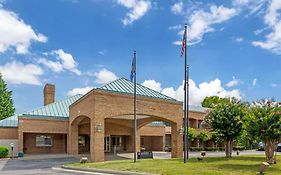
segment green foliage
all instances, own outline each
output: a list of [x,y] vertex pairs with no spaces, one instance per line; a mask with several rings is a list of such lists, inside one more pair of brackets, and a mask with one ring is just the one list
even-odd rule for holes
[[221,135],[219,133],[215,132],[211,132],[211,137],[210,138],[215,144],[220,143],[224,140],[223,139]]
[[206,97],[201,104],[203,106],[201,107],[211,108],[215,107],[217,104],[226,103],[230,102],[229,101],[229,99],[225,98],[221,98],[217,96],[209,96],[211,97]]
[[0,158],[4,158],[8,156],[9,151],[8,147],[4,146],[0,146]]
[[195,138],[196,140],[197,134],[196,136],[196,132],[194,128],[190,128],[189,126],[188,131],[188,137],[189,141],[194,141]]
[[260,139],[264,141],[272,141],[276,142],[280,141],[281,135],[281,107],[276,107],[278,106],[263,104],[265,105],[254,106],[250,108],[248,114],[246,118],[246,127],[248,132],[252,139]]
[[214,132],[218,133],[224,141],[232,141],[237,138],[240,134],[242,130],[242,126],[243,122],[242,120],[245,114],[247,108],[244,104],[234,99],[228,99],[228,101],[223,103],[219,103],[213,107],[213,108],[207,116],[206,118],[206,122],[209,123]]
[[205,142],[210,139],[210,136],[207,131],[204,130],[200,131],[200,132],[197,137],[201,142]]
[[10,91],[7,89],[7,85],[3,79],[2,78],[1,73],[0,76],[0,120],[4,119],[13,115],[14,115],[15,109],[13,105],[13,102],[11,97],[12,95],[12,91]]
[[[196,131],[194,128],[190,128],[189,126],[188,131],[188,139],[191,141],[195,141],[193,140],[197,138]],[[184,128],[181,128],[180,131],[181,134],[184,134]]]
[[238,145],[244,147],[249,150],[250,149],[257,149],[258,147],[259,142],[261,142],[261,139],[257,137],[251,137],[251,136],[247,130],[247,125],[245,122],[245,125],[244,125],[240,136],[235,140]]

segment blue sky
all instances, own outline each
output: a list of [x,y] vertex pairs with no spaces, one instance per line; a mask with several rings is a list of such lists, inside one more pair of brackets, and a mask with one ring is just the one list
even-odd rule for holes
[[119,77],[130,78],[130,68],[134,49],[137,49],[137,66],[138,82],[181,101],[182,97],[183,64],[184,60],[180,56],[180,44],[184,24],[188,23],[188,47],[187,54],[190,67],[190,103],[198,106],[205,96],[217,95],[224,97],[234,96],[245,101],[250,101],[274,97],[277,101],[281,101],[281,68],[281,20],[280,16],[281,4],[279,0],[231,0],[227,1],[213,0],[179,0],[167,1],[145,0],[72,0],[41,1],[33,0],[25,1],[7,0],[0,0],[0,71],[12,91],[17,114],[43,105],[43,88],[45,83],[52,83],[56,85],[56,99],[59,100],[78,93],[84,93],[95,87],[101,86]]

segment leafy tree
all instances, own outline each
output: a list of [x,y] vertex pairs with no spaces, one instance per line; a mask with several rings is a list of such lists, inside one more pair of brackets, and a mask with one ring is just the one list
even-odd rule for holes
[[210,139],[210,137],[207,131],[204,130],[200,131],[200,132],[197,137],[203,146],[204,149],[205,147],[205,142]]
[[12,95],[12,91],[9,91],[7,87],[7,85],[3,79],[1,73],[0,75],[0,120],[4,119],[13,115],[14,115],[15,109],[13,105],[13,102],[11,97]]
[[275,160],[274,153],[280,140],[281,136],[281,107],[279,106],[275,103],[267,101],[259,101],[261,102],[257,102],[252,106],[250,107],[249,112],[246,118],[246,123],[248,132],[251,136],[253,138],[260,138],[263,142],[265,145],[265,152],[267,160],[270,163],[274,163]]
[[196,130],[194,128],[190,128],[189,126],[188,131],[188,137],[189,141],[194,141],[195,138],[196,140],[197,135],[196,134]]
[[216,148],[217,146],[217,144],[222,142],[222,137],[219,133],[215,132],[211,132],[211,138],[210,139],[214,142],[215,146]]
[[227,98],[221,98],[217,96],[208,96],[210,97],[206,97],[201,104],[203,106],[201,107],[212,108],[216,105],[220,103],[226,103],[230,100]]
[[216,104],[209,113],[205,119],[207,123],[209,123],[213,131],[218,133],[225,142],[225,149],[226,157],[231,157],[233,148],[233,141],[238,137],[242,130],[242,126],[243,122],[242,120],[245,114],[245,105],[239,101],[233,98],[224,102]]

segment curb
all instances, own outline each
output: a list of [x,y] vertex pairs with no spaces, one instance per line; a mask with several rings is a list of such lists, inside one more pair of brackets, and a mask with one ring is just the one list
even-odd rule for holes
[[61,166],[61,168],[66,169],[72,170],[83,171],[89,172],[104,173],[112,174],[125,175],[156,175],[156,174],[140,173],[136,172],[124,171],[112,170],[104,169],[88,168],[82,168],[63,166],[65,165]]

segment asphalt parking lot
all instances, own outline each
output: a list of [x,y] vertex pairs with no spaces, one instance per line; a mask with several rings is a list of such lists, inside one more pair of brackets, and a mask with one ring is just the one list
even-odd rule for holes
[[[8,159],[0,160],[0,174],[7,175],[59,175],[63,175],[61,174],[70,175],[80,175],[85,174],[87,173],[76,171],[66,170],[60,169],[61,165],[68,163],[71,163],[79,161],[78,157],[63,156],[61,157],[57,157],[53,158],[43,157],[42,158],[38,157],[33,158],[13,159]],[[87,174],[100,175],[104,175],[106,174],[98,173],[88,173]]]

